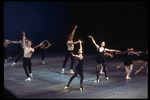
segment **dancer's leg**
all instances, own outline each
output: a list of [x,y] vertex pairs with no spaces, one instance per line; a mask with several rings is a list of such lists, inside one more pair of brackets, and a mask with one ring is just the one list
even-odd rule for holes
[[141,71],[145,66],[146,68],[147,62],[143,61],[143,63],[141,67],[140,66],[139,70],[138,70],[133,74],[136,74]]
[[131,77],[129,77],[133,69],[133,64],[132,64],[128,67],[130,67],[129,71],[127,73],[126,79],[131,79]]
[[83,73],[78,74],[80,75],[80,90],[83,90],[82,83],[83,85],[83,80],[84,78]]
[[96,73],[97,79],[93,82],[99,82],[99,78],[100,72],[99,74],[100,70],[100,64],[97,63],[96,66]]
[[105,62],[103,63],[102,63],[104,74],[105,72],[105,78],[108,80],[106,68],[106,66]]

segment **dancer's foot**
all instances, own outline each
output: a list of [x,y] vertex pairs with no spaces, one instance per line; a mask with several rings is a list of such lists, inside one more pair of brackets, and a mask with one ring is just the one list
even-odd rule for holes
[[14,61],[11,66],[14,66],[16,63]]
[[93,81],[95,82],[99,82],[99,78],[98,80]]
[[120,68],[122,66],[117,66],[116,69]]
[[29,75],[32,79],[33,77],[32,73],[31,72]]
[[74,72],[71,68],[70,73],[74,74]]
[[133,79],[130,77],[126,77],[126,79]]
[[12,59],[12,57],[9,57],[8,60]]
[[85,88],[81,87],[80,90],[81,91]]
[[107,78],[106,76],[106,80],[109,80],[108,76]]
[[7,63],[7,59],[5,59],[5,63]]
[[31,78],[29,77],[24,81],[31,81]]
[[105,73],[101,71],[100,74],[105,74]]
[[61,72],[63,74],[65,69],[64,67]]
[[44,63],[46,62],[42,61],[43,64],[46,64]]
[[68,85],[67,85],[63,88],[66,89],[68,88]]

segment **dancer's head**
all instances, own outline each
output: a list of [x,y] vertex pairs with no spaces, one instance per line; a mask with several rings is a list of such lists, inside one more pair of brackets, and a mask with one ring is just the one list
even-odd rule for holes
[[100,44],[100,46],[104,47],[105,46],[105,42],[103,41],[101,41]]
[[27,40],[26,44],[27,42],[27,46],[31,47],[32,45],[32,41],[31,40]]
[[69,40],[72,40],[74,36],[75,35],[69,34],[68,37]]
[[133,51],[135,49],[131,48],[126,49],[129,51]]

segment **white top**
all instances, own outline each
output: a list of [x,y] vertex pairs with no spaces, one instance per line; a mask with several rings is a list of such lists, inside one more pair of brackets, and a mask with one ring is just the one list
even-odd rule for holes
[[67,41],[67,46],[69,51],[70,49],[70,51],[74,50],[74,46],[73,41]]
[[32,52],[34,52],[34,48],[28,47],[25,43],[25,36],[23,36],[23,41],[24,53],[24,57],[27,58],[31,58]]
[[24,57],[27,58],[31,58],[32,53],[29,51],[32,51],[33,53],[34,49],[32,48],[24,47]]

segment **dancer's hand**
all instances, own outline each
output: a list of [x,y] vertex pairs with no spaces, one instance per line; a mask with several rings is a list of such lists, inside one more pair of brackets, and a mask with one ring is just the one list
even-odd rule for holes
[[94,38],[92,36],[88,35],[88,38]]
[[22,31],[23,35],[25,35],[25,31]]
[[75,30],[77,27],[77,25],[75,25]]

